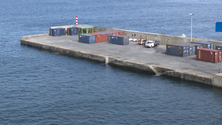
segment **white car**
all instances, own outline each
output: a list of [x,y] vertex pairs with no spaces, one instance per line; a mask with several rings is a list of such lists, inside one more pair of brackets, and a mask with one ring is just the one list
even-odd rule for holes
[[151,48],[159,44],[156,44],[154,40],[147,40],[145,43],[145,47],[147,47]]
[[139,41],[137,39],[133,38],[129,38],[129,41],[135,42]]

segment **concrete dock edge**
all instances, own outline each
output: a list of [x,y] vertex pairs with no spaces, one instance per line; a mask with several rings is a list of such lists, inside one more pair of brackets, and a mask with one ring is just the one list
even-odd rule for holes
[[35,42],[28,40],[29,38],[36,37],[45,36],[49,34],[40,34],[42,35],[37,35],[27,36],[23,37],[20,41],[21,45],[24,45],[32,47],[46,50],[56,52],[60,54],[88,59],[104,63],[111,65],[116,65],[121,67],[125,67],[148,72],[155,74],[168,76],[182,79],[192,81],[214,86],[218,87],[222,87],[222,74],[217,74],[214,76],[210,76],[200,75],[193,73],[186,72],[159,66],[154,65],[144,64],[137,62],[132,61],[119,58],[112,57],[98,54],[90,53],[83,51],[79,50],[75,50],[68,48],[64,48],[57,46],[50,45],[41,43],[42,42]]
[[108,64],[111,65],[115,65],[124,67],[131,68],[143,71],[146,71],[152,73],[156,74],[155,73],[152,69],[151,69],[149,65],[143,64],[140,63],[127,60],[115,58],[113,57],[109,57],[109,61]]

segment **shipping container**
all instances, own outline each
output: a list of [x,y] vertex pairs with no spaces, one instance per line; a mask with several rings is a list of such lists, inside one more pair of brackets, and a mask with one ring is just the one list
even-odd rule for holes
[[195,56],[196,54],[197,49],[202,48],[204,47],[200,44],[197,44],[191,43],[195,45]]
[[66,31],[65,28],[59,28],[60,32],[59,30],[60,36],[62,35],[66,35]]
[[107,34],[95,32],[96,33],[88,33],[88,34],[96,36],[95,37],[95,43],[103,42],[107,42],[108,40]]
[[222,62],[222,53],[219,49],[218,61],[218,62]]
[[124,35],[124,32],[122,31],[113,30],[109,31],[103,31],[105,32],[112,33],[112,35]]
[[77,35],[77,29],[75,28],[67,28],[67,35]]
[[188,56],[188,46],[187,45],[177,44],[166,44],[166,54],[172,55],[181,56],[183,57]]
[[79,37],[79,42],[88,43],[88,44],[95,43],[95,36],[94,35],[86,34],[80,34]]
[[216,48],[218,50],[222,50],[222,45],[217,45]]
[[213,43],[209,42],[199,41],[194,41],[190,43],[200,44],[204,47],[202,48],[214,49],[214,47]]
[[102,33],[107,34],[107,39],[110,44],[110,41],[111,43],[110,38],[112,35],[112,33],[106,32],[99,32],[97,33]]
[[189,56],[194,55],[196,55],[196,50],[199,48],[203,48],[201,44],[187,43],[181,43],[181,45],[187,45],[188,47],[188,54]]
[[115,36],[111,36],[110,39],[110,43],[121,45],[128,45],[129,43],[129,38],[127,36],[117,35]]
[[58,28],[50,28],[50,35],[53,36],[59,36],[60,34],[60,29]]
[[199,60],[210,62],[217,63],[217,62],[221,62],[221,51],[219,50],[210,49],[204,48],[199,48],[201,49],[197,49],[197,52],[196,59]]

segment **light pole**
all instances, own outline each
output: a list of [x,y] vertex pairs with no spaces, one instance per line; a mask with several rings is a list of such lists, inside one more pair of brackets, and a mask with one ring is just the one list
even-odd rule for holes
[[189,13],[189,14],[191,17],[191,43],[192,41],[192,15],[193,17],[194,13]]

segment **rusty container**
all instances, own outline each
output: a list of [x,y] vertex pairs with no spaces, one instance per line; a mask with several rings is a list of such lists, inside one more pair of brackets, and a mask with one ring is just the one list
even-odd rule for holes
[[197,49],[196,55],[196,59],[199,60],[210,62],[215,63],[221,62],[221,51],[219,50],[210,49],[204,48],[201,48]]

